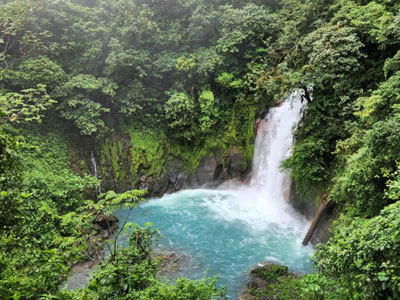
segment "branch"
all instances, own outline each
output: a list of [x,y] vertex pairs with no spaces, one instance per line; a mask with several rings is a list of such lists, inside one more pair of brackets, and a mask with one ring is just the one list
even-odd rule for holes
[[122,226],[121,227],[121,228],[117,233],[114,239],[114,252],[113,256],[115,259],[117,248],[117,240],[118,238],[125,226],[132,211],[133,211],[133,207],[131,207],[128,214],[127,215]]

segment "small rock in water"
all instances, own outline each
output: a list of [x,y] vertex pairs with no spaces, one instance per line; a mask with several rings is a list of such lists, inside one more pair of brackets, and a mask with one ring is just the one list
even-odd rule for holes
[[288,267],[286,266],[270,263],[262,264],[264,263],[258,263],[257,266],[250,271],[250,275],[251,279],[246,285],[243,291],[243,294],[238,298],[241,300],[246,300],[263,299],[267,300],[271,299],[275,299],[275,297],[270,297],[262,294],[267,289],[269,284],[272,284],[277,282],[279,278],[285,278],[289,276],[296,276],[296,275],[288,271]]
[[267,265],[260,266],[254,269],[250,272],[250,274],[258,277],[263,279],[267,281],[271,281],[276,279],[281,276],[287,275],[288,273],[288,268],[289,267],[275,264],[265,264]]
[[195,267],[192,257],[184,253],[177,252],[173,251],[168,251],[157,249],[152,252],[152,257],[159,260],[159,268],[157,276],[166,277],[170,280],[174,280],[182,276],[182,272],[190,268]]

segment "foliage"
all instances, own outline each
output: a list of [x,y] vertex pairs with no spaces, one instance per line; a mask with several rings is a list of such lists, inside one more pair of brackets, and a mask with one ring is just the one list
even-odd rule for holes
[[158,236],[157,231],[150,228],[150,224],[141,229],[137,224],[131,224],[132,233],[129,242],[129,246],[116,252],[116,255],[101,263],[93,278],[84,290],[71,293],[64,291],[61,292],[63,298],[68,299],[154,299],[185,299],[189,300],[200,299],[204,300],[225,299],[223,289],[219,289],[215,287],[215,279],[204,279],[200,281],[194,281],[183,278],[177,280],[176,284],[170,285],[158,281],[155,277],[157,266],[157,262],[150,257],[152,241]]
[[[104,121],[100,118],[102,114],[109,111],[109,109],[104,107],[98,100],[103,99],[103,103],[111,98],[115,95],[115,90],[117,86],[112,82],[105,78],[96,78],[92,75],[80,74],[71,78],[56,89],[54,93],[56,97],[62,99],[62,103],[58,108],[62,116],[68,120],[72,120],[80,130],[81,134],[90,135],[94,133],[101,133],[105,128]],[[96,99],[97,101],[91,100]]]
[[[6,16],[3,26],[5,54],[9,66],[3,72],[5,90],[19,93],[23,89],[33,88],[38,84],[45,84],[50,97],[57,101],[55,113],[72,123],[77,134],[102,137],[112,123],[105,120],[125,118],[136,122],[154,120],[162,124],[161,128],[167,127],[180,129],[167,132],[177,132],[177,138],[192,142],[196,139],[202,139],[213,130],[224,127],[224,120],[217,112],[230,110],[235,99],[242,99],[249,86],[246,78],[251,72],[252,63],[260,60],[270,39],[277,34],[276,17],[267,6],[251,3],[240,3],[237,7],[226,1],[219,3],[202,0],[190,4],[171,0],[163,4],[105,0],[94,2],[53,2],[45,0],[34,3],[14,0],[0,6]],[[184,116],[174,115],[173,108],[168,108],[176,99],[195,120],[185,120]],[[199,99],[205,90],[213,94],[215,100],[212,108],[200,107]],[[236,77],[228,83],[215,85],[219,74],[232,74]],[[26,43],[31,43],[29,51],[19,50]],[[12,38],[13,48],[6,42],[6,37]],[[231,89],[241,90],[236,94],[231,94]],[[167,106],[167,118],[162,117]],[[18,50],[22,51],[25,55],[19,55]]]
[[199,96],[200,118],[199,117],[200,126],[202,134],[207,134],[205,133],[210,132],[212,126],[215,124],[217,116],[218,116],[218,112],[215,106],[215,100],[214,95],[212,92],[208,90],[203,90]]
[[31,88],[22,90],[21,93],[10,92],[6,93],[0,93],[0,110],[2,118],[1,121],[18,122],[27,121],[25,122],[36,121],[40,122],[46,110],[52,106],[56,101],[52,100],[46,92],[46,85],[38,84],[36,88]]
[[316,30],[308,35],[302,40],[301,47],[305,54],[307,63],[302,66],[302,71],[304,78],[300,84],[309,86],[311,83],[314,89],[323,89],[327,86],[331,86],[337,94],[347,92],[349,87],[341,80],[350,74],[358,71],[360,66],[359,60],[365,55],[360,50],[363,46],[359,38],[351,28],[344,27],[339,24],[327,25]]
[[156,267],[155,263],[151,260],[150,255],[152,240],[155,232],[148,227],[141,229],[136,225],[131,235],[128,248],[116,252],[116,255],[111,257],[111,263],[103,263],[100,267],[93,279],[86,288],[85,299],[120,299],[132,297],[134,292],[146,289],[150,285],[155,273]]
[[239,9],[229,5],[220,8],[224,10],[224,12],[220,19],[221,27],[221,36],[217,42],[217,49],[223,53],[226,52],[234,53],[240,51],[244,43],[250,43],[249,48],[254,47],[254,38],[256,37],[261,40],[261,44],[265,43],[267,39],[272,37],[276,31],[276,21],[275,16],[270,13],[267,7],[260,6],[250,3]]
[[284,167],[293,169],[292,173],[292,177],[301,189],[301,187],[309,185],[310,183],[317,185],[321,183],[324,179],[324,174],[325,168],[323,158],[324,146],[324,142],[322,139],[316,140],[310,137],[310,138],[299,141],[295,146],[293,154],[290,158],[284,161],[282,165]]
[[0,79],[3,80],[5,74],[19,62],[41,52],[54,48],[54,44],[49,40],[51,33],[47,30],[35,28],[35,26],[38,22],[38,18],[42,8],[37,3],[28,1],[7,1],[0,6],[0,17],[1,21],[0,26]]
[[[130,185],[138,184],[140,178],[127,178],[144,173],[153,178],[160,176],[171,157],[180,157],[186,169],[193,172],[203,157],[217,147],[225,154],[233,149],[242,152],[250,163],[254,133],[254,121],[257,111],[267,108],[297,90],[309,104],[296,133],[292,156],[283,163],[283,168],[289,168],[299,191],[322,190],[336,203],[345,215],[335,228],[335,237],[315,255],[318,273],[290,282],[296,296],[300,287],[315,297],[329,299],[398,297],[397,244],[396,213],[399,194],[400,128],[399,99],[400,80],[399,65],[400,27],[399,2],[386,0],[366,1],[356,0],[208,1],[153,1],[129,0],[41,1],[9,0],[0,2],[0,203],[0,298],[30,299],[40,296],[52,298],[70,266],[87,254],[87,238],[92,232],[90,223],[99,212],[108,213],[118,205],[142,195],[129,192],[120,195],[110,192],[97,202],[84,202],[88,191],[98,185],[98,179],[83,174],[85,167],[70,170],[73,161],[68,138],[84,153],[97,140],[101,145],[100,170],[105,174],[110,170],[115,181],[125,180]],[[104,264],[88,291],[64,294],[59,297],[134,297],[138,299],[205,299],[222,297],[213,280],[194,282],[183,279],[170,287],[155,280],[153,262],[147,261],[148,253],[133,242],[125,252],[114,252],[110,264]],[[104,134],[119,131],[121,123],[131,128],[128,146]],[[152,230],[135,228],[149,242]],[[137,266],[137,270],[128,268],[128,263]],[[152,130],[138,133],[144,126]],[[123,172],[122,163],[130,164]]]
[[[110,260],[112,261],[116,259],[118,250],[117,245],[117,241],[119,236],[124,229],[127,224],[128,226],[127,220],[134,207],[141,201],[143,200],[141,197],[146,194],[146,190],[134,190],[128,191],[117,195],[114,191],[109,191],[104,194],[99,195],[100,200],[96,201],[87,201],[87,202],[83,209],[84,213],[84,220],[93,222],[97,219],[106,217],[111,215],[116,210],[120,208],[130,209],[127,217],[124,222],[120,227],[117,233],[113,236],[112,244],[113,248],[112,249],[108,243],[107,245],[109,250]],[[111,236],[113,232],[112,231],[111,225],[107,220],[107,224],[109,235]]]
[[352,203],[352,209],[353,213],[369,216],[374,215],[381,209],[395,199],[388,199],[385,195],[387,181],[393,178],[399,160],[398,149],[399,137],[398,133],[399,123],[399,113],[396,107],[399,100],[398,90],[400,82],[399,71],[380,85],[369,97],[360,97],[355,104],[360,108],[355,114],[360,117],[361,129],[357,131],[348,139],[338,144],[338,151],[345,160],[345,165],[343,170],[336,178],[331,194],[337,203]]
[[243,81],[239,78],[236,79],[232,73],[223,72],[216,78],[216,82],[221,85],[225,87],[235,89],[243,87]]
[[346,290],[346,297],[353,299],[394,299],[398,298],[400,293],[399,260],[399,244],[400,201],[397,202],[384,208],[378,216],[370,219],[365,219],[359,218],[351,219],[344,217],[340,219],[339,224],[335,229],[333,238],[327,244],[319,246],[319,250],[316,255],[315,267],[324,276],[333,278],[336,282],[336,285],[343,286]]
[[15,70],[10,70],[7,74],[7,80],[13,83],[13,85],[23,88],[32,88],[37,86],[38,84],[45,85],[48,91],[52,91],[55,87],[61,83],[66,79],[66,75],[64,71],[61,66],[54,61],[50,59],[46,56],[40,56],[36,57],[32,57],[22,61],[16,68]]
[[304,293],[301,288],[302,287],[301,282],[295,275],[288,274],[287,277],[278,277],[275,282],[271,283],[261,294],[261,296],[273,297],[273,298],[281,300],[300,299],[307,299],[307,294]]
[[90,231],[90,224],[84,222],[73,209],[83,204],[82,193],[85,188],[93,185],[88,178],[80,178],[68,170],[69,163],[66,153],[57,149],[52,145],[52,154],[41,140],[42,152],[47,154],[43,158],[36,147],[25,143],[21,138],[12,137],[8,134],[2,132],[3,151],[1,155],[2,160],[0,200],[1,204],[0,219],[0,284],[0,297],[6,299],[35,299],[37,295],[51,291],[56,291],[61,280],[66,276],[71,265],[81,259],[87,249],[87,245],[85,241],[85,232]]
[[0,188],[2,193],[5,189],[13,184],[21,181],[20,171],[21,163],[19,153],[19,151],[23,146],[18,140],[0,130],[0,175]]
[[195,106],[193,98],[188,95],[181,92],[172,94],[168,101],[166,103],[165,108],[166,118],[169,122],[168,126],[177,132],[177,136],[181,136],[189,141],[192,137],[193,138],[196,126],[195,121]]

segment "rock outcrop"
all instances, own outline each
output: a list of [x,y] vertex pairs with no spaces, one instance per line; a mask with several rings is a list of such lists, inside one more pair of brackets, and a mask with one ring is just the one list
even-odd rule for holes
[[139,188],[147,189],[150,197],[159,197],[166,193],[172,193],[187,188],[210,187],[214,187],[228,180],[233,179],[243,180],[248,172],[245,156],[237,151],[236,151],[224,157],[221,154],[221,152],[216,150],[209,156],[202,159],[193,174],[185,169],[182,162],[176,159],[165,164],[165,172],[157,178],[148,178],[148,180],[143,180],[143,183]]
[[[250,272],[250,279],[243,290],[243,294],[238,298],[241,300],[265,300],[280,299],[277,291],[270,289],[270,285],[276,285],[277,283],[281,283],[280,279],[295,278],[301,276],[297,274],[289,271],[287,266],[279,265],[271,263],[265,263],[253,268]],[[295,297],[292,299],[296,299]]]

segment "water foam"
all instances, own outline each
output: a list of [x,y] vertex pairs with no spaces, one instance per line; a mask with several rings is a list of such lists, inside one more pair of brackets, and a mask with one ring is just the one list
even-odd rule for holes
[[287,172],[282,172],[280,166],[282,161],[289,156],[292,148],[294,127],[298,124],[305,106],[301,100],[299,95],[295,92],[289,100],[284,102],[279,106],[271,109],[265,118],[259,122],[255,145],[253,164],[253,173],[249,186],[241,186],[235,189],[230,189],[230,185],[226,185],[230,193],[230,197],[229,201],[210,201],[208,204],[210,209],[218,215],[228,221],[239,220],[246,222],[252,227],[262,229],[273,224],[276,226],[303,233],[308,225],[308,223],[298,215],[286,201],[290,188],[290,180]]
[[[291,207],[285,200],[290,186],[289,174],[280,171],[281,161],[290,154],[293,138],[293,129],[300,119],[304,106],[296,94],[292,99],[269,111],[265,119],[260,121],[255,146],[253,173],[249,186],[237,183],[226,184],[215,190],[202,189],[182,191],[149,201],[135,209],[129,220],[142,225],[147,222],[153,222],[155,228],[159,229],[163,237],[160,242],[160,246],[189,254],[198,263],[197,267],[184,270],[179,275],[199,280],[207,270],[207,276],[219,275],[218,284],[227,286],[229,299],[236,299],[247,279],[247,271],[261,261],[269,261],[287,265],[291,270],[301,272],[311,272],[311,266],[309,258],[312,252],[312,247],[301,247],[301,240],[307,229],[308,223],[298,214]],[[115,212],[120,219],[124,218],[126,211]]]

